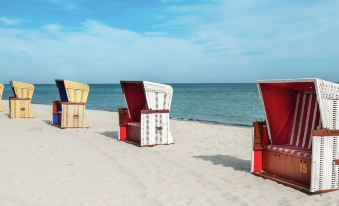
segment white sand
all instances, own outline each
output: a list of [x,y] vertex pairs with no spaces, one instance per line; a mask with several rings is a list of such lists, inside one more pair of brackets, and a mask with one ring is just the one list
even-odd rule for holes
[[116,113],[100,111],[88,111],[90,129],[60,129],[50,125],[51,115],[51,106],[33,105],[34,119],[18,119],[12,120],[8,118],[8,102],[4,101],[4,112],[0,113],[0,205],[37,206],[70,205],[70,206],[87,205],[196,205],[339,205],[339,192],[333,192],[321,195],[309,196],[303,193],[268,180],[257,177],[250,174],[251,129],[184,121],[172,121],[172,132],[175,141],[175,145],[140,148],[117,140],[118,120]]

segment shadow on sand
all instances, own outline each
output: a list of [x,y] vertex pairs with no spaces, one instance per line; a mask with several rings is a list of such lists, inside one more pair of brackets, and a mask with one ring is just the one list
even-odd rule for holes
[[42,121],[49,125],[53,126],[52,121],[48,120],[44,120]]
[[120,138],[118,137],[119,135],[118,131],[104,131],[106,132],[102,132],[98,133],[112,139],[117,140]]
[[207,161],[209,161],[216,165],[221,165],[225,167],[231,167],[235,170],[247,172],[250,172],[251,168],[251,164],[249,160],[245,160],[241,159],[228,155],[202,155],[200,156],[193,156],[194,158],[198,158]]

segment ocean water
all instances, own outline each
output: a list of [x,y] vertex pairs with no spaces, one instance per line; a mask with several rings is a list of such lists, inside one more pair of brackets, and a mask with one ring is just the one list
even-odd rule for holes
[[[262,106],[258,94],[256,84],[242,84],[171,84],[174,90],[171,112],[171,118],[189,120],[244,126],[250,126],[254,119],[263,118]],[[110,111],[116,111],[120,107],[126,107],[125,101],[122,94],[121,88],[119,84],[91,84],[87,108],[92,109]],[[59,98],[55,85],[40,84],[36,84],[32,103],[51,105],[51,102]],[[12,94],[11,88],[6,84],[3,99],[8,99]]]

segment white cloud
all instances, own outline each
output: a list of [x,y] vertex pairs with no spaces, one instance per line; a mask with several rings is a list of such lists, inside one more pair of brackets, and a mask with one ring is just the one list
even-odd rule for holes
[[25,20],[18,18],[14,18],[3,16],[4,17],[0,17],[0,23],[6,26],[18,26],[25,21]]
[[338,81],[339,61],[338,63],[339,45],[339,15],[336,11],[339,6],[339,1],[318,2],[308,3],[304,6],[299,3],[285,4],[277,1],[273,2],[266,0],[249,0],[243,1],[217,0],[210,3],[205,3],[196,5],[170,6],[164,13],[157,27],[151,31],[142,33],[112,27],[95,20],[87,20],[77,27],[70,28],[57,24],[43,25],[44,29],[0,28],[0,68],[8,68],[6,80],[0,79],[0,81],[7,81],[11,76],[27,78],[28,70],[34,82],[42,82],[51,81],[55,78],[63,78],[89,82],[117,82],[121,79],[140,79],[169,82],[252,82],[257,79],[274,78],[317,77]]
[[62,78],[80,80],[90,82],[117,82],[121,79],[143,79],[166,82],[172,79],[181,82],[188,81],[187,77],[195,78],[199,75],[199,71],[212,64],[210,58],[204,58],[204,49],[198,44],[192,43],[184,39],[168,37],[160,35],[149,35],[121,29],[114,28],[93,20],[86,20],[80,28],[70,31],[62,30],[52,35],[41,30],[0,28],[0,68],[9,68],[6,75],[9,79],[15,77],[28,78],[26,73],[35,78],[31,81],[38,82],[52,81],[55,78]]
[[45,31],[54,32],[58,32],[62,30],[63,26],[59,24],[55,23],[50,23],[52,24],[47,24],[43,26],[43,29],[47,30]]
[[157,27],[162,26],[160,27],[169,26],[180,26],[188,25],[199,22],[200,18],[197,16],[192,16],[186,15],[184,16],[180,16],[173,19],[169,19],[163,23],[162,23],[155,25]]
[[[163,14],[168,16],[164,24],[160,24],[161,28],[171,30],[174,25],[177,30],[184,30],[186,35],[190,37],[194,41],[205,42],[211,50],[213,47],[224,55],[237,52],[239,58],[243,54],[242,58],[247,59],[250,53],[255,59],[255,61],[272,61],[280,59],[298,58],[302,59],[309,58],[325,58],[329,57],[334,58],[339,52],[339,48],[331,45],[339,44],[339,38],[336,37],[339,30],[339,13],[336,11],[339,6],[339,1],[335,0],[331,1],[289,2],[290,3],[276,1],[264,0],[246,0],[242,1],[224,0],[216,0],[194,5],[185,5],[169,6]],[[189,23],[185,23],[185,19],[190,19]]]

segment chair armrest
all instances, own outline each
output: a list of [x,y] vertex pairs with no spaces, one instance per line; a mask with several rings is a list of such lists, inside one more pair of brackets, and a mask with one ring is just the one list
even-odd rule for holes
[[59,113],[57,112],[61,111],[61,106],[60,101],[53,101],[52,103],[52,107],[53,113]]
[[70,102],[61,102],[61,104],[68,105],[86,105],[86,103],[82,103]]
[[265,121],[255,121],[257,122],[253,122],[253,150],[256,151],[260,151],[264,149],[268,144],[269,142],[267,126]]
[[167,110],[141,110],[141,114],[148,114],[163,113],[168,113],[171,111]]
[[32,100],[29,98],[21,98],[13,97],[8,98],[11,100]]
[[127,108],[118,108],[119,120],[119,125],[125,124],[129,122],[130,121],[129,112]]
[[314,131],[314,135],[312,136],[321,136],[319,137],[328,136],[339,136],[339,130],[328,130],[322,129],[324,130],[316,130]]

